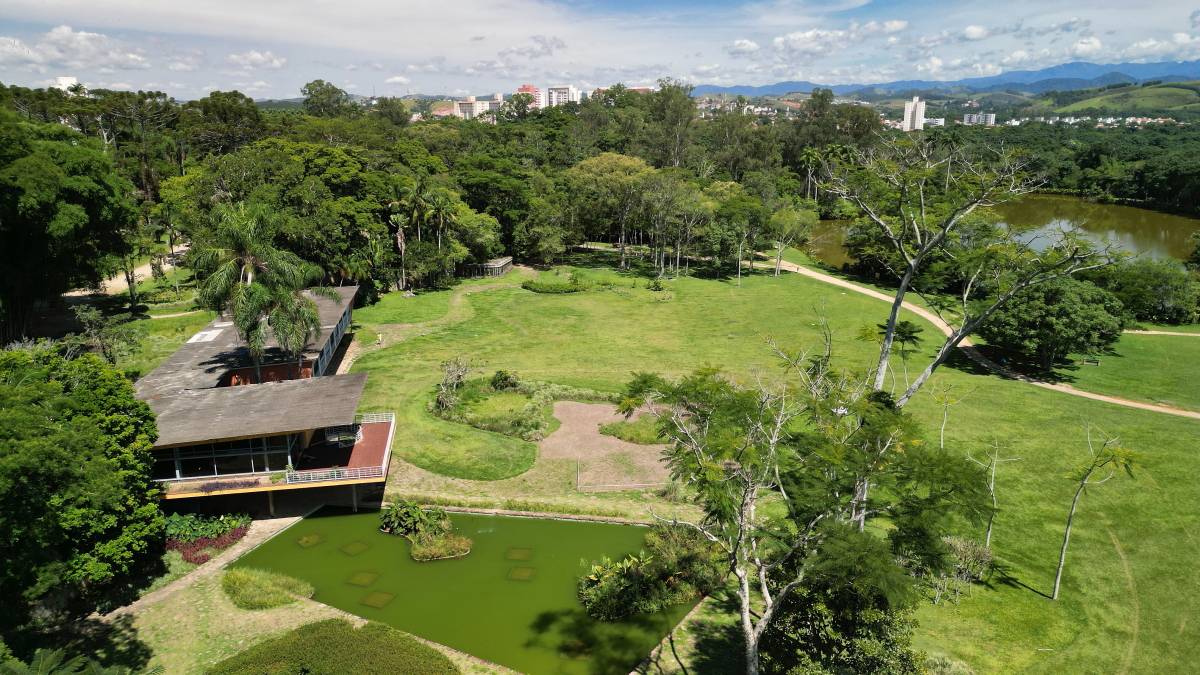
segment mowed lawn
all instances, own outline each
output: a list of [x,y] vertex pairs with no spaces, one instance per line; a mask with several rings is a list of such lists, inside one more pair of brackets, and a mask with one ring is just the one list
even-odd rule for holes
[[[966,399],[951,409],[946,443],[954,451],[981,455],[994,440],[1006,444],[1006,455],[1022,458],[1001,468],[998,480],[999,513],[994,537],[994,551],[1004,571],[956,605],[923,606],[916,641],[920,648],[967,662],[979,672],[1072,671],[1183,672],[1200,656],[1200,576],[1192,572],[1199,551],[1200,495],[1191,479],[1200,469],[1200,423],[1081,399],[999,378],[945,367],[910,406],[934,443],[942,411],[929,392],[948,383]],[[353,370],[370,374],[362,409],[398,412],[397,455],[425,469],[461,479],[502,479],[532,467],[537,452],[534,445],[434,418],[424,410],[445,359],[460,356],[476,359],[485,374],[502,367],[525,377],[617,391],[635,370],[680,374],[708,365],[721,367],[742,379],[779,370],[765,341],[771,337],[787,348],[820,348],[819,315],[833,327],[837,361],[853,367],[869,363],[874,346],[854,339],[861,325],[883,321],[886,304],[795,275],[754,275],[741,282],[688,278],[667,282],[665,292],[649,292],[644,284],[565,295],[539,295],[512,285],[446,299],[456,320],[361,356]],[[1079,509],[1060,601],[1047,600],[1072,487],[1068,472],[1085,454],[1083,424],[1090,421],[1141,453],[1135,481],[1119,477],[1087,493]],[[486,492],[488,483],[471,480],[456,483]]]
[[1099,365],[1087,365],[1081,357],[1075,357],[1072,367],[1058,371],[1071,386],[1090,391],[1163,404],[1187,409],[1200,410],[1200,336],[1144,335],[1125,333],[1113,347],[1113,353],[1099,356]]

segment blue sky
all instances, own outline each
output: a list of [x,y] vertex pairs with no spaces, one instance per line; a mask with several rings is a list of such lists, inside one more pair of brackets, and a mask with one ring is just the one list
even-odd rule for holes
[[198,98],[210,90],[235,88],[257,98],[296,96],[303,83],[321,77],[358,94],[510,92],[525,81],[541,86],[570,83],[585,89],[621,82],[637,86],[670,76],[697,83],[762,84],[785,80],[809,80],[822,83],[866,83],[905,79],[952,79],[1043,67],[1074,60],[1103,63],[1200,59],[1200,2],[1155,1],[1148,6],[1126,1],[1008,0],[988,3],[881,0],[756,0],[751,2],[595,0],[5,0],[0,3],[0,81],[39,86],[66,75],[94,87],[164,90],[180,99]]

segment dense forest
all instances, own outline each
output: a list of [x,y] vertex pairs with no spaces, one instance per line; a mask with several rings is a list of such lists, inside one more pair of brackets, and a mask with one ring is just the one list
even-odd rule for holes
[[[582,103],[537,110],[522,95],[509,100],[492,124],[450,118],[411,123],[410,101],[382,97],[366,105],[324,80],[306,84],[299,110],[265,110],[239,92],[218,92],[182,104],[160,92],[0,88],[3,194],[1,234],[6,250],[22,252],[0,278],[6,340],[26,334],[32,306],[122,270],[131,278],[136,264],[174,250],[177,241],[202,242],[213,233],[218,205],[244,203],[270,214],[273,244],[319,267],[323,284],[362,284],[366,302],[388,289],[445,285],[468,264],[507,254],[528,262],[549,262],[572,245],[593,240],[646,247],[663,270],[694,256],[724,262],[791,237],[810,216],[853,217],[856,211],[821,187],[829,167],[889,138],[873,109],[834,103],[830,91],[816,91],[797,118],[778,122],[734,111],[699,119],[686,84],[664,80],[652,94],[615,87]],[[1200,130],[1174,126],[1097,130],[1039,124],[995,129],[954,127],[930,132],[940,144],[1018,148],[1030,158],[1030,170],[1042,176],[1042,188],[1193,213],[1200,190]]]

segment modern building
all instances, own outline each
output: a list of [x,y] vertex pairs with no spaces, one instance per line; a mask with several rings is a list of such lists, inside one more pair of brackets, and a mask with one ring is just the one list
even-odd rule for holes
[[527,83],[522,85],[517,89],[516,93],[521,93],[530,94],[533,99],[532,108],[540,108],[545,107],[545,102],[543,94],[539,88],[532,84]]
[[927,127],[945,127],[945,118],[924,118],[923,125]]
[[915,95],[912,100],[905,103],[904,112],[904,116],[901,125],[901,129],[906,132],[923,129],[925,124],[925,102]]
[[352,303],[358,287],[335,288],[336,299],[307,292],[318,308],[321,329],[297,359],[271,343],[255,368],[232,322],[220,316],[187,341],[161,365],[135,383],[136,396],[148,403],[156,417],[159,435],[154,445],[154,478],[163,484],[167,501],[265,492],[268,511],[275,512],[274,495],[280,491],[348,486],[353,503],[357,506],[359,485],[380,486],[386,480],[395,418],[390,413],[356,414],[367,376],[363,374],[329,374],[351,321]]
[[964,125],[979,126],[986,126],[990,127],[995,125],[995,119],[996,117],[994,113],[970,113],[964,114],[962,122]]
[[503,94],[497,93],[490,98],[478,99],[474,96],[469,96],[460,101],[454,101],[453,115],[463,119],[474,119],[482,117],[487,112],[497,113],[504,104]]
[[580,103],[580,91],[572,85],[561,85],[548,87],[545,93],[545,107],[551,107],[573,102]]

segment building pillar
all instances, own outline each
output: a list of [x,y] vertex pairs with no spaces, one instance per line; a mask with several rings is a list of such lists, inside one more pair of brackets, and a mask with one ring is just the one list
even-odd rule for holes
[[275,511],[273,495],[273,491],[267,491],[266,493],[268,502],[268,507],[270,517],[275,517]]
[[358,484],[351,484],[352,500],[352,509],[354,513],[358,512],[357,486]]

